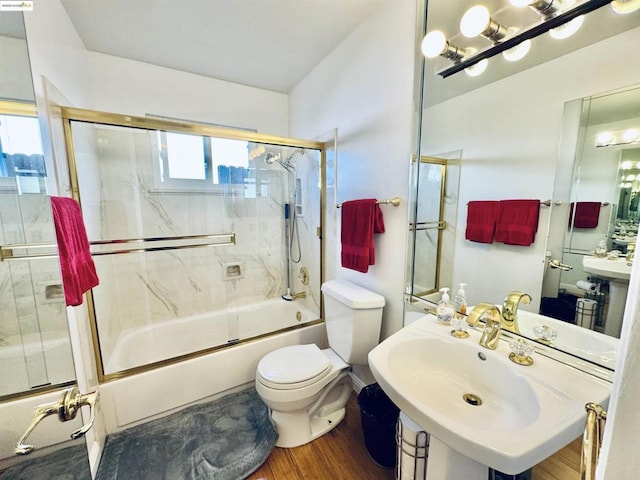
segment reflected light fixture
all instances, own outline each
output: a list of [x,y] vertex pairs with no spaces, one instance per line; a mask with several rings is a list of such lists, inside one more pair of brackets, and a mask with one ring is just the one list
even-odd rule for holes
[[595,147],[604,147],[634,144],[640,143],[640,130],[637,128],[629,128],[623,131],[613,132],[605,131],[600,133],[596,136],[595,143]]
[[640,133],[638,129],[633,128],[629,129],[628,129],[623,132],[622,137],[623,141],[626,142],[630,143],[638,140],[640,136]]
[[577,32],[580,28],[584,22],[584,16],[580,16],[573,19],[567,23],[559,27],[549,30],[549,35],[553,38],[559,40],[568,38]]
[[447,58],[456,62],[462,59],[466,53],[465,50],[447,41],[444,33],[438,30],[435,30],[428,33],[424,38],[421,44],[421,48],[422,52],[426,58],[435,58],[439,56]]
[[631,13],[640,9],[640,0],[613,0],[611,3],[611,7],[614,12],[620,14],[627,14]]
[[[488,65],[488,59],[483,59],[477,63],[465,69],[465,73],[469,76],[476,77],[482,74],[487,69]],[[472,48],[467,48],[467,54],[472,55],[476,53],[476,49]]]
[[[508,61],[513,62],[518,61],[525,57],[528,53],[531,47],[531,40],[528,39],[523,41],[517,45],[509,49],[502,52],[503,57]],[[520,30],[514,26],[509,29],[509,35],[511,36],[516,34]]]
[[476,5],[467,10],[461,19],[460,24],[460,31],[465,37],[472,38],[480,36],[492,41],[497,42],[504,38],[508,32],[508,28],[500,24],[491,18],[489,10],[484,5]]

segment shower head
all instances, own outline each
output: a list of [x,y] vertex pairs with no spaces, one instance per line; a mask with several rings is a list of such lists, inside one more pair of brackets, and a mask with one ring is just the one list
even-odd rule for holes
[[264,158],[265,165],[272,165],[276,163],[283,167],[288,172],[295,175],[295,168],[290,161],[291,155],[284,163],[281,159],[281,155],[278,153],[267,152]]
[[279,160],[280,156],[280,154],[275,154],[270,152],[265,155],[264,160],[264,161],[267,165],[271,165],[276,162],[281,163]]

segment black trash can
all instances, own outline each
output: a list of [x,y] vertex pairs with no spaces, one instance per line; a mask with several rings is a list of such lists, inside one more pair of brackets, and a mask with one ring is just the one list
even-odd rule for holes
[[395,467],[396,461],[396,442],[395,438],[396,426],[399,414],[399,409],[389,398],[378,384],[374,383],[363,388],[358,396],[358,403],[360,408],[363,433],[366,448],[373,461],[382,467],[389,468]]

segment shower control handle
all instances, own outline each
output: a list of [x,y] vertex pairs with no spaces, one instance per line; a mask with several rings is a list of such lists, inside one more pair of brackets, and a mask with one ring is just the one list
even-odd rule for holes
[[75,439],[85,434],[93,425],[95,421],[96,411],[96,405],[99,398],[99,393],[97,390],[86,394],[80,394],[78,387],[75,386],[71,388],[63,391],[58,401],[37,407],[33,419],[25,432],[17,442],[14,452],[19,455],[25,455],[34,451],[36,447],[33,445],[25,443],[27,438],[40,422],[47,416],[57,414],[60,421],[63,422],[74,419],[82,406],[88,405],[90,408],[90,417],[88,422],[80,428],[71,433],[71,438]]

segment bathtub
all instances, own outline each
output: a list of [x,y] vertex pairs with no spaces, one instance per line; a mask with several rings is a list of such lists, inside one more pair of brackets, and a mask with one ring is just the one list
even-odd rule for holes
[[110,353],[104,352],[105,375],[161,361],[260,336],[317,320],[320,316],[298,301],[285,301],[279,298],[241,306],[231,307],[221,311],[209,312],[156,323],[125,331],[118,338]]
[[28,391],[37,386],[66,383],[75,379],[75,373],[68,332],[66,331],[34,333],[22,335],[15,335],[4,338],[0,344],[0,396],[7,395],[23,391]]
[[[240,338],[255,338],[251,341],[240,343],[229,348],[218,349],[135,374],[109,380],[100,385],[101,397],[100,404],[107,434],[114,433],[130,427],[168,414],[195,403],[211,400],[240,389],[253,387],[257,365],[262,357],[273,350],[290,345],[315,343],[321,348],[327,348],[327,339],[324,323],[312,321],[319,317],[297,301],[289,302],[277,299],[231,310],[238,313],[237,331]],[[166,343],[181,343],[180,337],[192,320],[201,328],[200,335],[207,334],[210,341],[213,318],[224,325],[227,317],[226,312],[215,312],[207,315],[199,315],[179,320],[177,331],[166,325],[168,331],[164,331]],[[152,358],[139,346],[126,354],[132,359],[147,361]],[[136,334],[149,336],[138,331],[126,334],[130,342],[135,338]],[[272,335],[258,336],[273,329],[284,329]],[[302,328],[286,329],[304,322]],[[301,321],[296,320],[296,313],[301,312]],[[226,343],[225,334],[219,337]],[[176,348],[172,354],[181,353]]]

